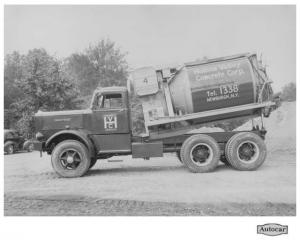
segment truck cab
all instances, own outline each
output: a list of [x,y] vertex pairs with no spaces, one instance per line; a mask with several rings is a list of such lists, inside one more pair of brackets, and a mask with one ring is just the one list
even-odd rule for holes
[[128,95],[127,89],[124,87],[105,87],[107,88],[102,88],[96,91],[95,92],[92,99],[90,108],[92,111],[91,120],[90,124],[88,128],[90,132],[90,136],[94,142],[97,150],[97,154],[116,153],[122,153],[131,152],[131,132],[130,115]]

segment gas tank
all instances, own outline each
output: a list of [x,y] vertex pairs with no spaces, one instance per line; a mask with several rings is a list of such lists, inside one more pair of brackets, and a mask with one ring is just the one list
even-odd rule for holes
[[254,103],[256,100],[256,90],[257,80],[254,75],[252,66],[249,58],[245,57],[238,57],[240,58],[224,59],[201,62],[197,62],[185,64],[178,74],[169,82],[169,87],[173,104],[175,111],[185,114],[193,113],[247,104]]

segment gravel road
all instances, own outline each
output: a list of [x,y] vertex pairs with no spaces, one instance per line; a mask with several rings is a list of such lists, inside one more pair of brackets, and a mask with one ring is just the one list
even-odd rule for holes
[[295,215],[296,189],[295,181],[296,177],[295,158],[295,151],[278,151],[269,153],[265,163],[258,171],[246,172],[236,171],[220,163],[215,172],[202,174],[195,174],[188,171],[178,160],[175,155],[170,154],[162,158],[156,158],[146,161],[129,157],[114,157],[110,159],[99,161],[87,175],[81,178],[69,179],[60,178],[53,172],[49,156],[44,155],[41,159],[38,152],[9,155],[4,156],[5,178],[5,215]]

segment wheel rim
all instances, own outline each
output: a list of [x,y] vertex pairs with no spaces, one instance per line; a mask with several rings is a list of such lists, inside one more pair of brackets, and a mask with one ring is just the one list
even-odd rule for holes
[[204,143],[200,143],[194,146],[193,147],[190,152],[190,157],[193,162],[199,166],[203,166],[209,164],[209,163],[213,158],[213,151],[211,147],[207,144]]
[[258,159],[260,152],[258,145],[255,142],[251,141],[245,141],[240,144],[239,145],[237,149],[237,155],[239,160],[248,163],[254,162]]
[[69,170],[74,170],[78,168],[82,160],[82,157],[80,153],[75,149],[66,149],[60,154],[59,159],[60,163],[64,169]]
[[13,146],[11,145],[9,146],[8,146],[7,150],[8,154],[12,154],[14,150]]

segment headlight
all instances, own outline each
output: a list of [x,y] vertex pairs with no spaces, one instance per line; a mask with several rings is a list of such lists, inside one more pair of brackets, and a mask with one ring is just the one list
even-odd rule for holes
[[42,140],[44,137],[45,136],[41,133],[40,132],[36,133],[36,136],[35,136],[37,140]]

